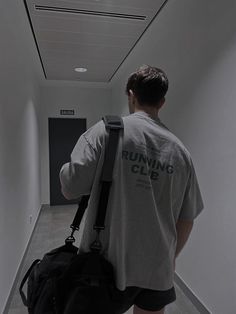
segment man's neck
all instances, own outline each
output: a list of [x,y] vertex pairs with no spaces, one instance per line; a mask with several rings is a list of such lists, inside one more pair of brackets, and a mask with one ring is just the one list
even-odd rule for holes
[[147,107],[143,108],[137,107],[134,110],[135,114],[137,112],[143,112],[147,114],[151,117],[155,119],[157,119],[158,118],[159,120],[158,112],[159,114],[159,110],[155,108],[151,108]]

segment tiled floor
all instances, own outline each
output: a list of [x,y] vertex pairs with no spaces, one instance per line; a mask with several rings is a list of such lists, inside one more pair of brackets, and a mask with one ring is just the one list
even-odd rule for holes
[[[34,259],[41,258],[48,251],[58,246],[63,245],[64,241],[70,230],[69,227],[73,219],[73,216],[77,207],[73,205],[67,206],[44,206],[41,212],[33,237],[20,274],[20,281],[23,275],[29,267]],[[199,312],[186,297],[181,291],[175,283],[175,285],[177,300],[166,307],[165,314],[198,314]],[[13,296],[8,314],[26,314],[27,310],[23,305],[18,291],[19,285],[19,281],[18,283]],[[77,238],[76,245],[79,247],[81,231],[76,233]],[[123,314],[133,314],[133,307],[131,307],[128,312]]]

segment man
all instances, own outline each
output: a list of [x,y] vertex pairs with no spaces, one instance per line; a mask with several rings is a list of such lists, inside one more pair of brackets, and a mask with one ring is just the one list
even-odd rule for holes
[[[116,284],[121,293],[124,313],[134,303],[134,314],[144,314],[150,313],[163,314],[166,305],[176,300],[176,296],[173,281],[175,266],[175,260],[188,238],[192,228],[194,219],[199,215],[203,208],[203,204],[196,176],[190,154],[179,139],[168,130],[158,117],[159,111],[165,102],[165,95],[168,89],[168,80],[165,73],[156,67],[143,66],[129,77],[126,89],[128,99],[130,115],[123,117],[124,130],[121,134],[114,168],[113,179],[105,222],[105,230],[101,232],[100,237],[106,258],[113,264],[116,274]],[[103,122],[100,121],[81,136],[76,145],[71,155],[71,162],[64,165],[61,170],[60,177],[64,196],[69,199],[77,198],[84,194],[91,194],[80,249],[82,251],[89,251],[89,246],[96,237],[96,231],[92,229],[95,222],[99,193],[99,182],[104,156],[104,145],[107,134]]]

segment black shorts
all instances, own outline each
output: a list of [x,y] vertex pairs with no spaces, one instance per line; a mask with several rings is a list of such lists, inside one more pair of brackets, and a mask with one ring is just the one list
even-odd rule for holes
[[167,305],[175,301],[176,299],[176,294],[174,286],[171,289],[162,291],[158,290],[154,290],[136,287],[135,286],[131,286],[122,291],[118,290],[119,292],[114,296],[115,308],[117,308],[117,314],[125,313],[134,304],[144,310],[151,311],[157,311],[163,309]]

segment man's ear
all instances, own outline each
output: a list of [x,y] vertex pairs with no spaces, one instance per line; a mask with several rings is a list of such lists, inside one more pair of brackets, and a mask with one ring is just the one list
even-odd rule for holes
[[130,89],[129,91],[129,95],[131,100],[131,102],[134,106],[136,102],[136,97],[134,92]]
[[165,103],[165,97],[164,97],[160,100],[159,104],[159,108],[160,110]]
[[130,88],[129,92],[129,96],[132,96],[133,98],[134,94],[133,92]]

